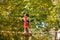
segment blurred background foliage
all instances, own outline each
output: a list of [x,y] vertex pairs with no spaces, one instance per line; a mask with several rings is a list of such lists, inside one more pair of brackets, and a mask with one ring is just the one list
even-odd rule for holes
[[1,0],[0,3],[0,31],[5,31],[3,30],[8,31],[14,31],[18,32],[18,31],[22,32],[23,30],[23,21],[21,19],[23,15],[24,12],[29,14],[29,18],[31,18],[29,20],[30,28],[36,28],[36,24],[37,26],[39,23],[39,25],[43,22],[45,22],[46,26],[44,27],[47,27],[43,30],[49,30],[51,28],[55,30],[58,30],[60,27],[60,0],[55,1],[58,3],[55,4],[57,5],[53,4],[54,1],[50,0]]

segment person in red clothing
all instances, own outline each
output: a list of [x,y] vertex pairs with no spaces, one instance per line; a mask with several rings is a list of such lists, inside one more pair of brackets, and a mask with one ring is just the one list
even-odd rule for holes
[[24,13],[23,15],[24,27],[24,32],[28,32],[29,28],[29,23],[28,14]]

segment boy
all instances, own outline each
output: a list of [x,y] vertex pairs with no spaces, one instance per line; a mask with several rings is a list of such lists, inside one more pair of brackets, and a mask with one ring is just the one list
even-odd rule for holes
[[29,30],[29,23],[28,14],[24,13],[23,16],[23,18],[22,18],[24,22],[24,33],[28,33],[29,32],[28,28]]

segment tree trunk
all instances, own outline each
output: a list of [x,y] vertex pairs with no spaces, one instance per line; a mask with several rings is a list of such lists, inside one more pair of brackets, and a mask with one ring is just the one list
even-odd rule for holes
[[55,40],[57,40],[57,30],[55,33]]

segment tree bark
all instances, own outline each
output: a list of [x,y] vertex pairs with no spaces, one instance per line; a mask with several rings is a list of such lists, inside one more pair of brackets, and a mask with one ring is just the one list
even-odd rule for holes
[[55,40],[57,40],[57,30],[55,33]]

